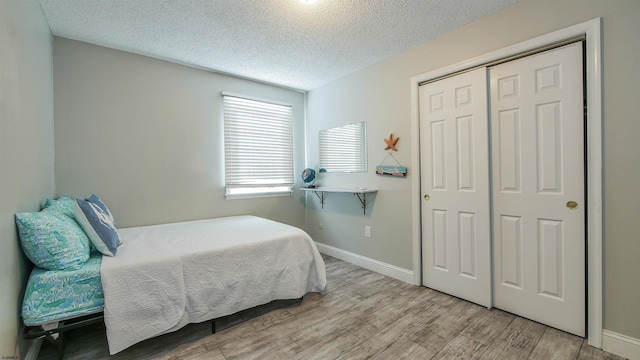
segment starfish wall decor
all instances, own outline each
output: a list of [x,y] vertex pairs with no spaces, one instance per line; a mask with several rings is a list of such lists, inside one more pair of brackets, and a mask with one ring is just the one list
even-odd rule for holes
[[393,135],[391,132],[390,135],[388,139],[384,139],[384,140],[386,144],[385,150],[391,150],[398,151],[396,144],[398,142],[399,138],[400,137],[398,137],[394,139]]

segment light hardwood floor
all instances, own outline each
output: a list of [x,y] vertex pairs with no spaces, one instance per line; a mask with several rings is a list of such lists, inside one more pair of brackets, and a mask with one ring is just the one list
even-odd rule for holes
[[[427,288],[414,286],[324,255],[327,269],[328,294],[324,296],[314,293],[306,295],[301,305],[291,306],[285,303],[273,304],[253,309],[219,320],[217,334],[211,334],[211,323],[192,324],[176,332],[145,341],[113,356],[109,357],[103,324],[72,331],[65,352],[65,359],[321,359],[535,359],[623,359],[587,345],[586,340],[496,309],[491,310]],[[41,350],[39,359],[55,359],[56,349],[47,343]]]

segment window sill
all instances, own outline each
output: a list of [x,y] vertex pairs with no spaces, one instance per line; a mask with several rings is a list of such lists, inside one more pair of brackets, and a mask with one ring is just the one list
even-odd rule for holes
[[240,199],[260,198],[269,197],[275,197],[290,196],[293,194],[293,190],[287,190],[289,191],[256,192],[234,193],[225,193],[225,199],[229,200]]

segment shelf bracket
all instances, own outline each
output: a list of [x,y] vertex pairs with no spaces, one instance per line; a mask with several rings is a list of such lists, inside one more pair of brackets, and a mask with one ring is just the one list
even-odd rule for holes
[[318,198],[320,202],[322,210],[324,207],[324,193],[323,191],[319,191],[313,190],[313,192]]
[[363,213],[363,215],[366,215],[366,193],[360,193],[354,192],[353,194],[357,197],[362,205]]
[[377,193],[378,189],[354,188],[342,188],[320,187],[301,187],[300,190],[307,192],[313,192],[319,200],[322,209],[324,209],[325,196],[325,192],[346,193],[351,193],[357,197],[360,202],[361,206],[363,210],[363,214],[366,215],[366,208],[367,204],[366,199],[366,193]]

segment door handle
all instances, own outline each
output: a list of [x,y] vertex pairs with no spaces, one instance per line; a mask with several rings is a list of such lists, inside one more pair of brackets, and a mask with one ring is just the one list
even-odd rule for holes
[[573,201],[569,201],[566,203],[566,207],[572,210],[578,209],[577,208],[578,206],[577,202]]
[[430,200],[430,196],[427,194],[426,193],[423,197],[425,201],[426,201]]

